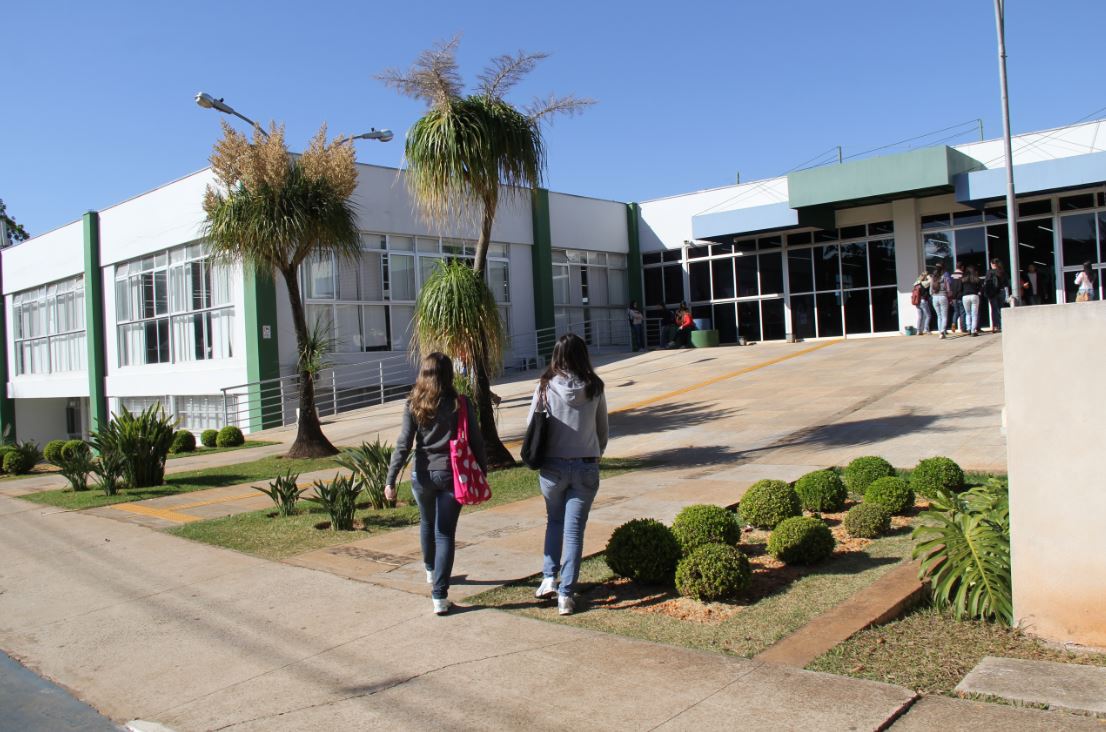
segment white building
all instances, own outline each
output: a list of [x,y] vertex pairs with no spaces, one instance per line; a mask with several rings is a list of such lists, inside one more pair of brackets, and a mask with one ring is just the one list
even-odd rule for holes
[[[642,301],[653,314],[687,300],[696,318],[709,319],[723,342],[872,336],[901,332],[915,321],[910,290],[922,267],[942,261],[984,268],[991,257],[1009,261],[1001,140],[950,147],[938,146],[800,171],[788,176],[630,204],[539,190],[513,198],[497,213],[487,275],[512,337],[507,367],[534,365],[555,333],[577,329],[595,346],[627,347],[624,310],[630,300]],[[289,420],[296,345],[283,284],[208,261],[200,236],[203,192],[214,177],[205,169],[1,252],[5,355],[0,370],[7,389],[0,401],[0,427],[11,437],[40,441],[87,434],[91,425],[122,405],[134,410],[158,401],[194,432],[232,422],[252,430]],[[335,367],[319,388],[320,410],[349,408],[402,391],[411,378],[404,354],[413,302],[424,278],[440,258],[471,256],[474,232],[460,223],[440,233],[418,218],[400,171],[360,164],[356,203],[364,253],[356,266],[321,259],[305,265],[301,280],[309,318],[331,324],[338,344]],[[1106,258],[1106,153],[1099,142],[1103,121],[1018,136],[1014,141],[1020,263],[1035,265],[1039,299],[1044,303],[1074,301],[1073,274],[1088,260],[1101,273]]]

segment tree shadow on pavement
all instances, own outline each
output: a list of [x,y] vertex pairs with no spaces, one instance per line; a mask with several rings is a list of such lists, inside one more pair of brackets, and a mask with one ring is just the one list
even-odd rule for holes
[[717,422],[736,416],[741,411],[735,408],[705,408],[701,405],[690,403],[670,403],[665,404],[635,408],[613,413],[609,417],[611,433],[618,436],[626,436],[657,433]]

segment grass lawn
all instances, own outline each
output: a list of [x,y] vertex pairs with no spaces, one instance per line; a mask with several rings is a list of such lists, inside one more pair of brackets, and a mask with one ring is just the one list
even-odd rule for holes
[[982,658],[989,655],[1023,659],[1106,666],[1106,654],[1078,654],[1050,647],[1014,628],[995,623],[976,621],[958,621],[947,612],[925,605],[896,621],[862,631],[812,662],[808,669],[897,684],[926,693],[953,695],[953,689]]
[[19,497],[33,502],[76,510],[90,508],[124,502],[138,501],[210,488],[234,485],[254,481],[267,481],[289,469],[301,473],[319,470],[337,466],[333,458],[322,458],[290,460],[279,456],[271,456],[256,460],[225,466],[176,473],[166,476],[165,485],[138,489],[125,489],[113,496],[107,496],[97,490],[74,492],[68,488],[27,494]]
[[702,603],[678,596],[672,588],[645,587],[613,577],[601,554],[582,563],[576,615],[558,616],[555,602],[534,600],[533,593],[539,579],[495,589],[470,599],[473,604],[496,607],[530,617],[676,645],[743,656],[753,656],[868,585],[911,554],[910,527],[903,526],[876,541],[856,540],[823,564],[808,568],[783,567],[763,554],[768,532],[745,532],[740,548],[753,560],[754,575],[747,597],[736,603]]
[[259,447],[275,445],[278,442],[272,441],[248,440],[243,444],[235,447],[216,447],[212,448],[204,447],[198,443],[194,452],[185,452],[167,455],[169,460],[190,457],[242,450]]
[[[399,486],[399,500],[402,505],[395,509],[374,510],[365,505],[359,508],[356,515],[361,527],[352,531],[333,531],[316,527],[329,519],[326,512],[316,504],[301,500],[296,516],[278,517],[274,508],[190,523],[167,530],[172,534],[270,559],[280,559],[324,547],[360,540],[368,535],[418,523],[419,513],[412,500],[409,481]],[[493,497],[482,505],[465,507],[464,512],[479,511],[539,495],[536,473],[524,466],[490,472],[489,479]],[[644,462],[609,457],[603,461],[601,475],[606,478],[643,467]]]

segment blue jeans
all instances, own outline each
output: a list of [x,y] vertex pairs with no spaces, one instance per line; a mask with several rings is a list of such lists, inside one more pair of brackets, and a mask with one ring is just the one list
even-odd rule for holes
[[967,331],[973,333],[979,331],[980,295],[965,295],[962,300],[963,306],[966,311],[967,319]]
[[932,295],[931,300],[932,304],[937,316],[938,331],[943,335],[947,329],[948,309],[948,299],[947,295],[941,294]]
[[645,349],[646,348],[645,341],[644,324],[631,324],[630,328],[632,340],[632,348],[634,352]]
[[412,472],[412,491],[420,512],[420,539],[425,568],[433,573],[432,598],[445,599],[448,593],[455,552],[455,538],[457,523],[462,507],[454,497],[452,472],[431,470],[427,477]]
[[586,525],[590,509],[599,488],[599,464],[578,459],[548,458],[539,471],[539,484],[547,508],[547,523],[544,547],[543,576],[553,578],[560,572],[559,594],[567,596],[572,595],[578,577]]
[[962,333],[967,331],[966,322],[966,310],[962,298],[953,301],[954,310],[953,323],[958,329]]

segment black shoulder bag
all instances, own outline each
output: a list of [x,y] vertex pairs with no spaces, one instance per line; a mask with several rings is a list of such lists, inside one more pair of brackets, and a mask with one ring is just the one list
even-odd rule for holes
[[546,398],[546,392],[544,388],[540,391],[538,404],[527,427],[521,450],[521,460],[530,468],[536,470],[540,469],[543,463],[545,455],[545,447],[549,426],[548,408]]

